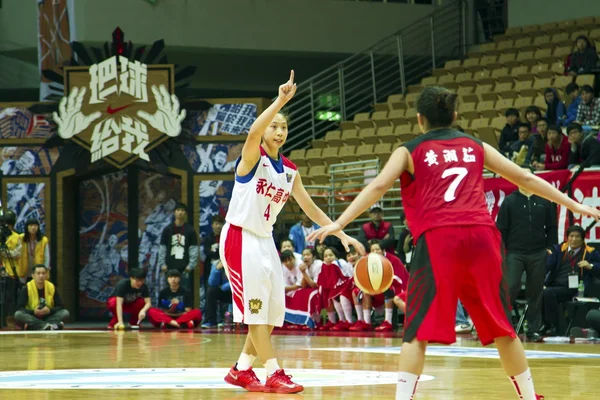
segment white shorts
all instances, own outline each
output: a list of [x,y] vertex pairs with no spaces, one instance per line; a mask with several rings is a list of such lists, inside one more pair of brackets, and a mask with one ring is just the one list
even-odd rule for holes
[[225,268],[232,290],[233,317],[234,322],[252,325],[270,325],[279,327],[283,325],[285,313],[285,289],[282,266],[273,238],[260,237],[240,227],[226,223],[223,228],[220,237],[220,258]]

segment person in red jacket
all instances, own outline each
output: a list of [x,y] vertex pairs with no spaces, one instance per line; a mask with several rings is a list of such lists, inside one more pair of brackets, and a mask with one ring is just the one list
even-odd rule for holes
[[358,233],[357,239],[367,248],[370,240],[378,240],[382,248],[387,252],[395,255],[395,233],[393,225],[389,222],[384,221],[383,217],[384,215],[381,205],[378,202],[369,209],[370,222],[363,224]]
[[565,136],[557,125],[550,125],[548,129],[548,142],[545,147],[545,163],[535,162],[531,165],[537,170],[552,170],[567,169],[569,160],[570,145],[566,136]]

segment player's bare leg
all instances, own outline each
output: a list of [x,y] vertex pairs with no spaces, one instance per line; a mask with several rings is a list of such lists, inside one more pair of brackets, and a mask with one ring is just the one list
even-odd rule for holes
[[425,354],[428,342],[415,339],[408,343],[403,343],[400,356],[398,381],[396,395],[396,400],[412,400],[417,388],[418,379],[423,370],[425,361]]
[[520,399],[529,400],[534,400],[542,398],[536,395],[533,382],[523,346],[519,338],[514,338],[507,336],[494,339],[497,347],[502,365],[518,395]]
[[367,325],[372,326],[371,318],[372,304],[372,297],[369,295],[363,293],[363,299],[362,303],[363,307],[363,312],[364,320]]

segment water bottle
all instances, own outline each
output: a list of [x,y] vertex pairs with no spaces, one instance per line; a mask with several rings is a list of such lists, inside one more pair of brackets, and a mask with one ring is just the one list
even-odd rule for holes
[[581,280],[579,281],[578,292],[577,297],[582,298],[584,297],[584,287],[583,280]]
[[224,314],[224,323],[223,328],[225,332],[231,332],[233,329],[233,320],[232,313],[228,311]]

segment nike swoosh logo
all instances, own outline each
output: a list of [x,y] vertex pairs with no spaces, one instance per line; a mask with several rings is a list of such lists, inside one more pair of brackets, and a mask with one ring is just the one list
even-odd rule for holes
[[238,377],[234,375],[230,372],[229,371],[229,376],[236,380],[238,379]]
[[280,382],[280,384],[289,388],[295,388],[296,386],[297,385],[282,383],[284,382]]
[[120,107],[114,108],[113,108],[109,105],[107,108],[107,113],[109,114],[113,114],[118,112],[131,106],[131,104],[123,106]]
[[263,164],[264,167],[269,167],[269,164]]

